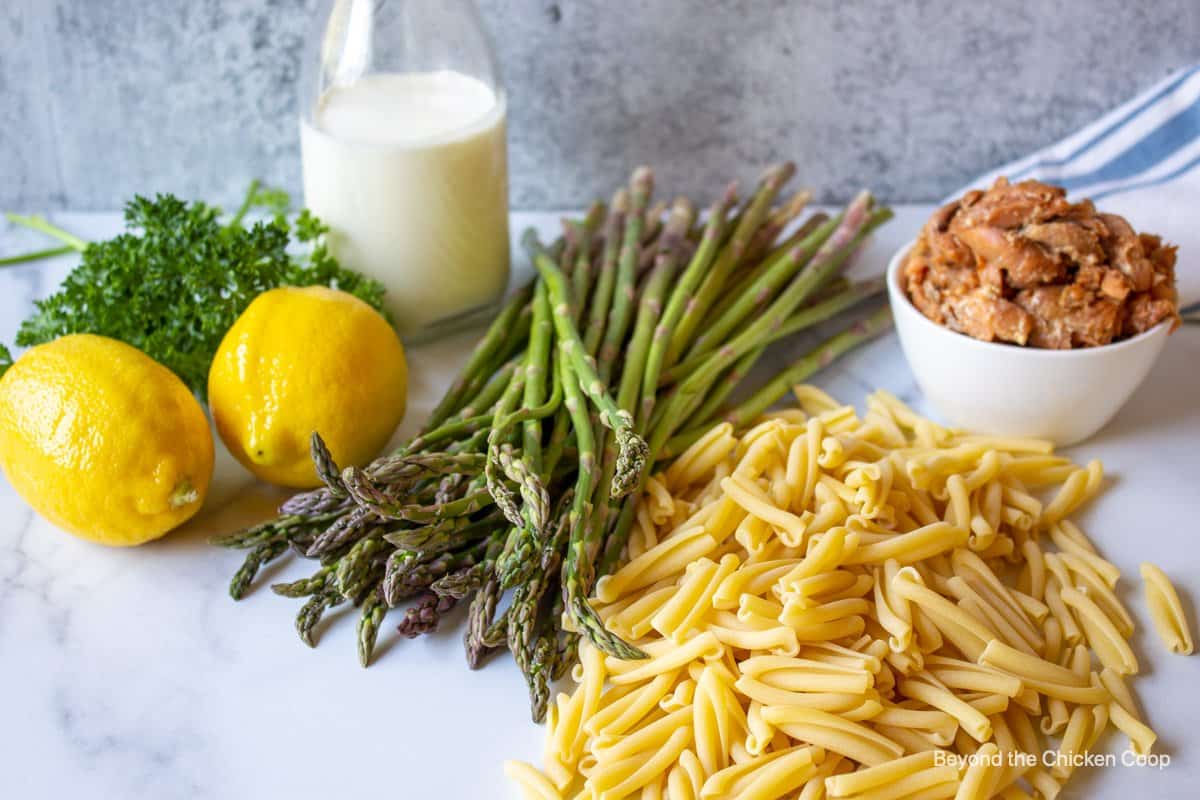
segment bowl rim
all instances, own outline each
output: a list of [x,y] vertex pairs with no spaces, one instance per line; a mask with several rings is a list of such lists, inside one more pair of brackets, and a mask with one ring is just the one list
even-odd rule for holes
[[913,305],[907,291],[899,282],[901,264],[917,240],[915,238],[900,246],[889,261],[885,277],[889,296],[895,313],[897,304],[903,306],[902,313],[915,317],[918,325],[923,325],[943,335],[950,336],[970,347],[976,347],[993,354],[1006,353],[1019,353],[1026,357],[1051,359],[1094,358],[1125,348],[1132,348],[1162,333],[1169,328],[1170,320],[1164,320],[1148,330],[1129,338],[1103,345],[1060,350],[1017,345],[1009,343],[983,341],[941,325],[928,318]]

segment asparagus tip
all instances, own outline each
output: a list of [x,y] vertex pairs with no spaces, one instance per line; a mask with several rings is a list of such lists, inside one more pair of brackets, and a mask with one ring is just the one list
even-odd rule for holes
[[327,446],[318,432],[314,430],[310,438],[310,449],[311,457],[318,476],[335,497],[346,497],[346,489],[340,477],[340,471],[338,466]]
[[631,187],[635,195],[649,195],[653,189],[654,179],[653,169],[646,165],[639,165],[633,172],[631,179]]
[[768,169],[763,177],[762,182],[776,189],[791,179],[796,173],[796,164],[792,161],[785,161],[772,166]]
[[532,252],[541,251],[543,248],[537,230],[532,226],[526,228],[523,232],[520,240],[523,247],[527,250]]
[[809,189],[802,189],[792,196],[785,206],[785,216],[789,216],[793,217],[799,214],[811,201],[814,193]]
[[695,216],[695,208],[692,202],[686,197],[680,196],[673,201],[668,222],[669,227],[675,225],[686,227],[690,226]]
[[601,621],[585,598],[580,597],[572,600],[571,605],[572,615],[580,628],[597,647],[606,653],[622,660],[639,660],[648,658],[647,654],[638,648],[630,644],[606,629]]
[[718,204],[721,209],[726,209],[736,204],[738,197],[738,183],[736,180],[730,182],[726,187]]
[[[381,490],[374,485],[363,469],[355,467],[347,467],[342,473],[342,482],[352,500],[363,509],[384,517],[389,517],[387,508],[392,504],[390,498]],[[308,552],[312,553],[317,543]]]

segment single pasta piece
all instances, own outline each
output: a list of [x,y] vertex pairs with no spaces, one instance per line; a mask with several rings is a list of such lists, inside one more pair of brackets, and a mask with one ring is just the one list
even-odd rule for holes
[[1177,592],[1163,571],[1149,562],[1143,562],[1140,567],[1140,573],[1144,581],[1144,589],[1148,608],[1159,636],[1170,651],[1174,653],[1188,655],[1194,653],[1194,644],[1190,628]]
[[879,766],[862,769],[852,773],[828,777],[825,781],[826,790],[831,797],[838,798],[862,793],[874,788],[886,785],[906,776],[934,767],[937,759],[933,751],[927,751],[886,762]]
[[992,796],[992,789],[999,776],[1003,762],[999,757],[1000,753],[996,744],[987,741],[974,753],[954,796],[955,800],[986,800]]
[[1135,752],[1141,756],[1150,753],[1157,736],[1152,730],[1118,703],[1114,702],[1108,705],[1108,714],[1114,725],[1127,735]]
[[1061,593],[1063,600],[1076,614],[1091,647],[1096,653],[1104,665],[1123,675],[1130,675],[1138,672],[1139,666],[1135,655],[1127,640],[1122,636],[1115,623],[1084,593],[1070,587],[1064,587]]

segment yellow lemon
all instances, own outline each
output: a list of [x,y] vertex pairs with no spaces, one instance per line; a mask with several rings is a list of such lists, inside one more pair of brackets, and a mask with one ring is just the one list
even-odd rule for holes
[[134,347],[111,338],[77,333],[28,350],[0,379],[0,464],[19,495],[48,520],[77,536],[106,545],[131,546],[157,539],[195,514],[201,506],[213,471],[213,441],[203,409],[178,376]]
[[274,484],[296,488],[315,487],[319,482],[310,457],[310,438],[314,431],[321,435],[339,466],[364,465],[384,447],[405,413],[407,372],[404,350],[395,331],[382,316],[360,299],[340,291],[316,286],[278,288],[261,294],[247,308],[223,338],[209,373],[208,397],[217,431],[232,454],[257,477]]

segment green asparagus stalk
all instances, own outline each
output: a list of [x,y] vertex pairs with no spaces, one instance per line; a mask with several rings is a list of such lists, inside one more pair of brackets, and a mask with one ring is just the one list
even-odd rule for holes
[[771,206],[780,189],[795,174],[795,165],[789,161],[770,168],[764,176],[744,215],[735,229],[730,240],[722,250],[692,299],[688,304],[688,312],[681,317],[672,335],[666,358],[668,363],[674,363],[683,353],[691,340],[696,328],[705,317],[710,307],[716,300],[730,273],[743,257],[756,232],[770,211]]
[[592,507],[591,500],[595,477],[595,439],[590,418],[576,377],[570,353],[564,349],[559,349],[560,369],[566,389],[565,404],[569,411],[575,428],[579,445],[579,465],[574,492],[574,497],[568,519],[569,538],[563,562],[562,577],[565,607],[575,620],[581,632],[586,634],[601,650],[621,658],[639,658],[645,655],[607,630],[587,601],[586,588],[591,582],[592,557],[599,544],[598,539],[600,531],[589,523]]
[[[590,307],[584,339],[586,352],[591,355],[597,354],[604,336],[616,282],[616,266],[620,251],[623,231],[629,214],[629,194],[623,189],[614,194],[604,232],[604,247],[600,269]],[[571,314],[582,325],[583,317],[581,312]],[[530,257],[537,258],[532,252]],[[527,234],[526,243],[530,241]]]
[[[570,317],[564,276],[543,250],[535,254],[535,265],[549,293],[560,352],[564,353],[574,375],[584,393],[590,398],[605,426],[612,430],[616,437],[619,453],[611,490],[613,497],[623,496],[631,490],[645,465],[648,454],[646,442],[634,432],[634,421],[630,412],[617,406],[597,372],[595,361],[585,351],[583,342]],[[563,386],[568,383],[564,373]]]
[[517,664],[525,676],[529,689],[536,722],[541,721],[536,715],[543,704],[541,700],[544,695],[548,674],[544,664],[537,663],[540,654],[535,651],[538,641],[535,636],[538,627],[541,602],[558,570],[560,552],[567,540],[568,527],[570,520],[569,510],[574,502],[568,499],[558,516],[554,531],[550,539],[552,545],[549,549],[552,558],[547,562],[537,561],[527,580],[514,591],[507,618],[507,641]]
[[489,530],[491,525],[499,524],[499,520],[493,515],[489,515],[481,522],[473,522],[463,516],[413,528],[404,528],[384,534],[382,538],[400,551],[441,552],[477,537]]
[[316,642],[313,636],[313,631],[326,610],[345,602],[345,598],[337,591],[324,591],[312,596],[301,608],[296,617],[295,627],[301,640],[310,647],[314,647]]
[[340,517],[338,513],[332,512],[309,518],[300,514],[284,514],[277,518],[225,535],[213,537],[209,542],[214,545],[227,548],[248,549],[276,539],[285,541],[314,527],[322,527]]
[[[497,566],[502,586],[513,585],[524,571],[524,566],[536,548],[545,528],[549,511],[549,499],[540,477],[542,469],[542,425],[540,417],[522,422],[522,455],[516,456],[508,445],[497,444],[504,434],[500,424],[495,425],[489,441],[488,459],[519,487],[523,501],[523,510],[518,510],[510,491],[495,478],[491,462],[487,467],[489,489],[513,527]],[[533,317],[524,376],[523,400],[525,408],[532,408],[543,402],[549,369],[553,324],[545,285],[538,281],[533,300]]]
[[274,560],[285,553],[289,547],[287,541],[269,541],[255,547],[247,556],[231,582],[229,592],[233,599],[239,599],[243,596],[262,566]]
[[658,375],[663,371],[672,334],[690,304],[692,295],[702,280],[717,252],[721,240],[727,212],[736,201],[736,187],[731,184],[709,211],[706,225],[698,247],[675,287],[655,329],[647,357],[642,392],[648,406],[641,409],[640,415],[643,420],[648,420],[653,407],[653,399],[657,391]]
[[327,588],[333,572],[333,565],[322,567],[310,577],[287,583],[278,583],[271,586],[272,591],[281,596],[296,598],[311,596]]
[[493,579],[486,582],[476,594],[468,610],[467,630],[464,639],[467,662],[470,669],[479,669],[487,655],[498,646],[488,642],[485,635],[492,624],[500,594],[499,582]]
[[[661,317],[666,291],[676,272],[680,245],[694,221],[695,213],[693,206],[685,197],[675,201],[663,233],[655,266],[644,286],[633,334],[628,346],[617,399],[618,406],[628,409],[641,409],[640,393],[646,389],[647,362],[653,337]],[[657,386],[650,386],[647,394],[654,395]]]
[[557,642],[557,635],[551,635],[548,630],[545,635],[539,637],[533,644],[527,679],[530,695],[531,718],[536,724],[544,721],[549,699],[549,685],[555,670],[555,664],[558,653]]
[[572,313],[578,325],[579,315],[586,304],[593,278],[592,261],[592,246],[594,234],[604,220],[607,208],[603,202],[596,202],[589,210],[581,222],[573,223],[578,237],[578,249],[573,269],[570,275],[572,284]]
[[[551,350],[553,327],[548,294],[543,283],[538,282],[535,292],[533,317],[525,378],[524,407],[536,407],[547,399],[546,385],[551,369]],[[542,466],[541,444],[542,440],[542,426],[540,418],[524,421],[522,428],[522,450],[526,465],[535,473],[540,473]]]
[[523,503],[520,525],[513,528],[510,534],[511,544],[506,546],[498,561],[497,573],[500,577],[502,587],[507,588],[520,583],[531,571],[534,556],[540,544],[548,522],[550,500],[539,476],[531,471],[528,464],[514,454],[510,446],[506,445],[499,450],[498,458],[506,476],[518,485]]
[[[473,483],[474,488],[462,497],[447,504],[433,505],[406,504],[390,496],[384,491],[374,486],[363,470],[351,467],[343,471],[343,480],[351,496],[361,508],[385,520],[401,520],[418,524],[429,524],[476,512],[494,503],[493,497],[481,480]],[[511,495],[511,490],[505,488]]]
[[340,498],[347,496],[345,488],[341,483],[339,468],[318,432],[314,431],[310,438],[310,453],[317,475],[325,485],[332,496]]
[[523,394],[528,363],[520,367],[514,379],[496,406],[487,443],[487,459],[485,463],[484,474],[487,487],[496,504],[513,526],[519,527],[522,522],[515,495],[502,480],[498,454],[499,447],[510,435],[512,427],[506,423],[517,407]]
[[365,669],[370,663],[377,639],[379,626],[390,607],[380,599],[377,593],[369,593],[362,605],[357,630],[357,648],[360,665]]
[[452,597],[439,595],[432,592],[427,592],[422,595],[416,604],[406,610],[405,615],[397,629],[400,634],[406,638],[415,638],[421,635],[429,633],[437,629],[440,618],[457,604],[457,599]]
[[646,206],[653,189],[653,173],[648,167],[640,167],[634,171],[630,185],[631,207],[624,233],[624,241],[619,255],[614,298],[599,356],[598,374],[601,381],[608,383],[627,334],[635,303],[636,285],[636,269],[642,243],[641,236],[645,222],[644,215]]

